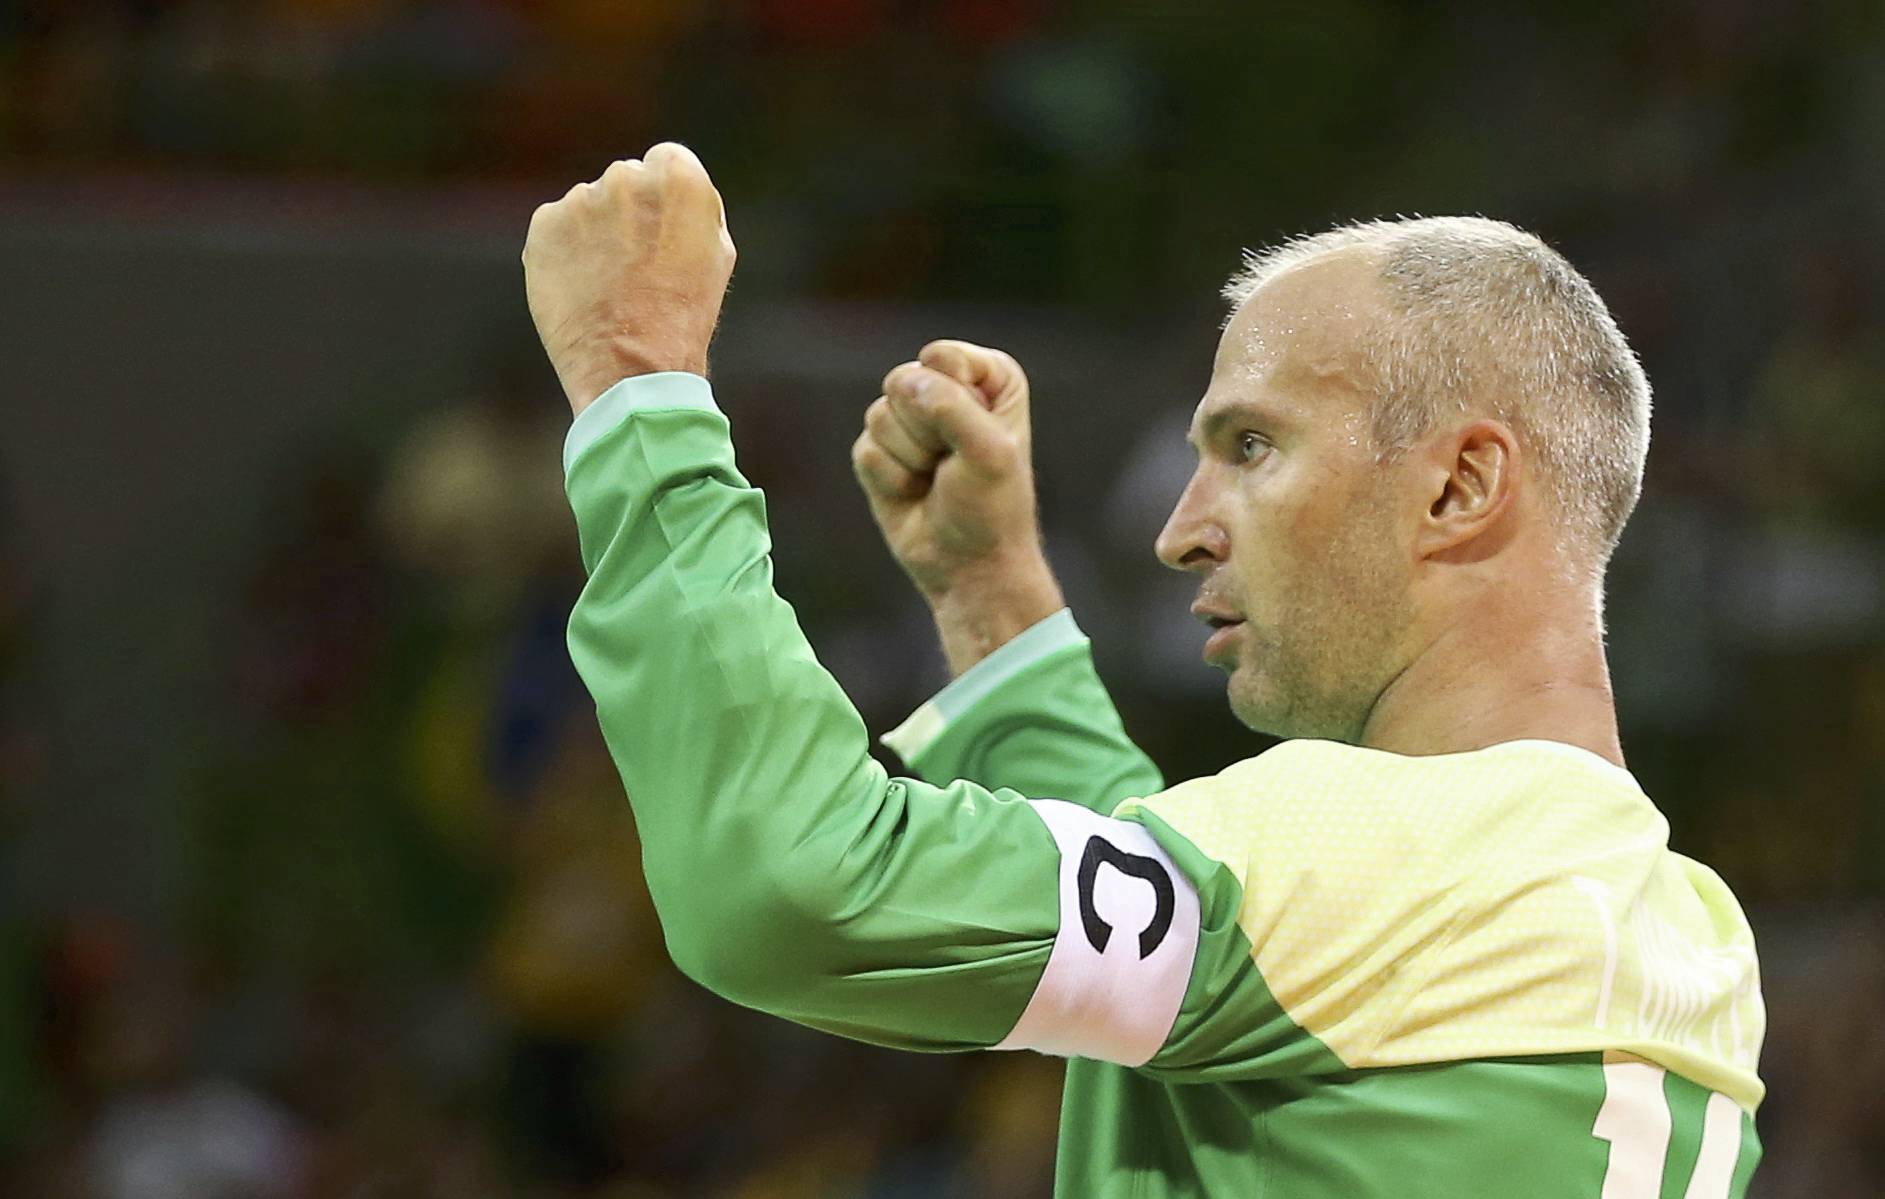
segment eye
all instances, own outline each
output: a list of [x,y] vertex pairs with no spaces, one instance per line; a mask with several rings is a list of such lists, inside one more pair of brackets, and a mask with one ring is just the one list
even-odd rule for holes
[[1258,459],[1270,446],[1258,433],[1247,431],[1238,435],[1237,446],[1239,459],[1244,462],[1252,462]]

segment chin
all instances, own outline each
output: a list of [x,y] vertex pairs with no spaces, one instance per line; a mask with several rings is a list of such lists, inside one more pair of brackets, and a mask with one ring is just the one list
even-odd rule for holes
[[1227,699],[1234,717],[1246,727],[1256,732],[1279,737],[1290,735],[1279,730],[1287,723],[1273,697],[1263,695],[1262,680],[1248,677],[1242,667],[1231,670],[1227,678]]
[[1255,732],[1279,739],[1315,739],[1353,742],[1352,726],[1341,717],[1324,710],[1328,706],[1307,695],[1287,693],[1270,678],[1240,667],[1232,671],[1227,682],[1227,698],[1233,714],[1240,723]]

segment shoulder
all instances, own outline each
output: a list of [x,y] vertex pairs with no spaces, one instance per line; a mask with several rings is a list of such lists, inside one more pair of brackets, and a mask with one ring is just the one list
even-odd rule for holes
[[1658,824],[1661,818],[1627,772],[1581,749],[1542,741],[1511,742],[1465,753],[1414,757],[1329,741],[1291,740],[1221,771],[1121,805],[1115,814],[1148,813],[1242,875],[1254,861],[1360,866],[1387,860],[1409,864],[1442,861],[1456,868],[1491,852],[1507,853],[1525,845],[1543,851],[1563,837]]

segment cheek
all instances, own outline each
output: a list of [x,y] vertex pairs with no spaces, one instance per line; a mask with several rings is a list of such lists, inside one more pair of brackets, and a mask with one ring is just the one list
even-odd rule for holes
[[1313,515],[1292,504],[1274,500],[1266,505],[1253,505],[1242,517],[1234,532],[1233,566],[1246,617],[1269,624],[1297,606],[1296,598],[1312,573],[1321,530]]
[[1289,564],[1323,552],[1332,540],[1343,536],[1345,498],[1335,480],[1308,470],[1279,474],[1255,507],[1259,518],[1251,522],[1255,539],[1275,565]]
[[1295,489],[1276,487],[1266,496],[1255,496],[1237,550],[1239,580],[1252,613],[1287,619],[1294,625],[1308,618],[1319,620],[1364,605],[1371,593],[1385,585],[1391,538],[1384,498],[1371,488],[1352,488],[1344,478],[1326,476]]

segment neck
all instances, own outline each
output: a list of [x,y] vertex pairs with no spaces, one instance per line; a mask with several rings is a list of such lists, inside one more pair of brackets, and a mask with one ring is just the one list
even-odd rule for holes
[[1541,739],[1581,747],[1619,766],[1624,765],[1596,604],[1567,600],[1538,606],[1521,624],[1459,623],[1445,628],[1380,692],[1365,721],[1357,744],[1412,756],[1464,752],[1514,740]]

